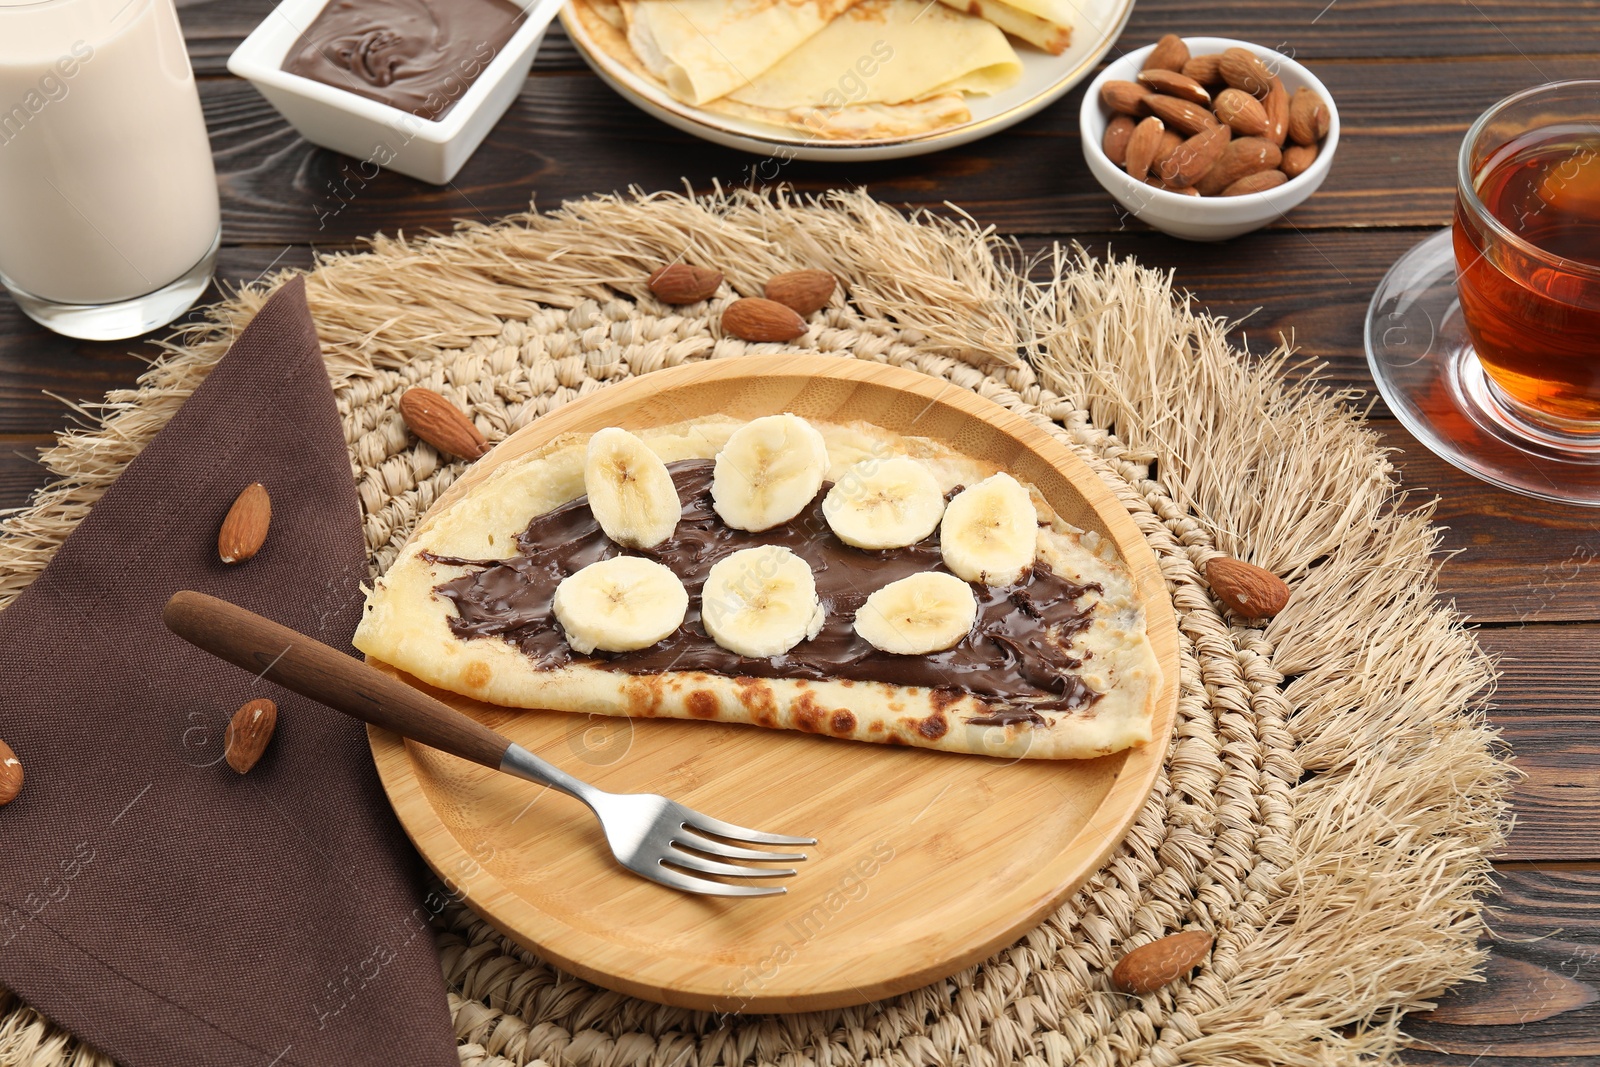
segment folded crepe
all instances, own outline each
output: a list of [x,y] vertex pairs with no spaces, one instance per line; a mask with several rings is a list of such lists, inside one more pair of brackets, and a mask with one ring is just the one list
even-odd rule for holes
[[760,75],[821,30],[855,0],[621,0],[627,26],[627,42],[647,70],[664,83],[676,97],[699,106],[723,96]]
[[1070,16],[1077,13],[1065,0],[1010,0],[942,0],[950,7],[993,23],[1005,32],[1028,42],[1051,54],[1060,55],[1070,46],[1072,31]]
[[1023,67],[1004,34],[992,23],[922,0],[861,0],[755,80],[706,106],[710,110],[803,130],[825,139],[876,139],[920,133],[970,121],[967,95],[988,95],[1012,86],[1020,78]]
[[747,106],[777,110],[804,108],[838,109],[850,104],[899,104],[953,92],[989,95],[1015,84],[1022,74],[1021,63],[1002,31],[989,22],[920,0],[861,0],[749,83],[730,92],[729,99]]
[[[1008,88],[1020,78],[1023,68],[1005,35],[991,23],[921,0],[862,0],[839,13],[833,20],[770,64],[762,74],[701,105],[707,110],[796,129],[827,139],[873,139],[921,133],[970,120],[966,94],[989,94]],[[657,77],[633,46],[640,10],[672,0],[577,0],[575,10],[588,35],[609,54],[637,74]]]

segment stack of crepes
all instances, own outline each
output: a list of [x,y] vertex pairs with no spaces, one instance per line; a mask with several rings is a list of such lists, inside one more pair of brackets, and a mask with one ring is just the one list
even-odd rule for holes
[[968,96],[995,94],[1017,83],[1023,68],[1011,40],[1060,55],[1070,44],[1070,0],[575,0],[574,10],[588,36],[616,61],[688,104],[714,112],[805,131],[821,139],[877,139],[915,134],[970,121]]

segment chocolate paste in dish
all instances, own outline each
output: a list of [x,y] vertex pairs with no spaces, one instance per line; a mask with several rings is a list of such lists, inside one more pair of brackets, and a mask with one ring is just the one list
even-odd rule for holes
[[[682,517],[671,539],[647,551],[623,550],[603,535],[582,496],[534,519],[518,539],[518,554],[503,560],[468,560],[423,553],[429,561],[475,568],[436,587],[458,610],[448,624],[462,638],[498,637],[511,642],[543,669],[578,662],[633,673],[704,671],[728,676],[875,681],[976,695],[989,710],[973,724],[1044,723],[1039,711],[1073,712],[1088,708],[1099,696],[1075,673],[1083,664],[1067,650],[1072,637],[1090,624],[1092,611],[1081,600],[1098,585],[1072,583],[1038,562],[1016,585],[1001,588],[973,585],[979,608],[974,630],[952,649],[925,655],[896,655],[878,650],[854,633],[854,614],[872,592],[893,581],[925,571],[944,571],[936,534],[912,546],[879,552],[844,545],[830,530],[821,509],[827,486],[790,522],[758,534],[732,529],[718,518],[711,503],[712,461],[692,460],[668,464],[682,504]],[[699,615],[699,592],[713,563],[734,551],[764,544],[784,545],[809,562],[827,620],[819,634],[779,656],[753,660],[723,649],[704,634]],[[659,561],[680,577],[691,598],[684,624],[659,643],[638,651],[580,655],[567,645],[550,605],[560,580],[590,564],[626,551]]]
[[331,0],[293,43],[281,69],[360,95],[430,120],[444,117],[511,38],[525,13],[522,8],[509,0]]

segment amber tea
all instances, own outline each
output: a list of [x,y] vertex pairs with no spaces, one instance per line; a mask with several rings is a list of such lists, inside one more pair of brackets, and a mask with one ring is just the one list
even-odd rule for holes
[[1600,430],[1600,122],[1543,126],[1517,134],[1487,153],[1476,165],[1471,189],[1461,189],[1455,216],[1454,243],[1461,307],[1477,356],[1504,400],[1525,416],[1576,431]]

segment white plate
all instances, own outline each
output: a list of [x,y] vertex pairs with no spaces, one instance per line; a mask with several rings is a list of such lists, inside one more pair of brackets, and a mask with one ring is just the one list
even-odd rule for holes
[[1071,47],[1057,57],[1012,38],[1024,72],[1014,87],[989,97],[967,97],[972,116],[969,122],[923,133],[883,139],[825,140],[789,128],[713,113],[675,99],[664,87],[621,66],[588,37],[569,3],[561,10],[561,24],[593,70],[617,92],[645,112],[681,130],[714,143],[760,155],[775,154],[784,159],[839,161],[894,159],[929,153],[969,143],[1012,126],[1052,103],[1085,78],[1116,40],[1133,9],[1134,0],[1078,0]]

